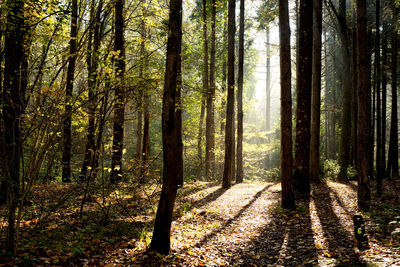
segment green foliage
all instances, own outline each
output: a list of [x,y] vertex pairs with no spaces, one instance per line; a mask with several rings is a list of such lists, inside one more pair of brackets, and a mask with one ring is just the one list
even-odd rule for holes
[[340,171],[340,167],[336,160],[328,159],[323,163],[323,172],[325,177],[330,177],[328,178],[336,179]]

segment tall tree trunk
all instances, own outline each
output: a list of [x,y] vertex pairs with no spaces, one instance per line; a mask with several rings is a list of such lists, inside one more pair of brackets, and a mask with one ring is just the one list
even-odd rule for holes
[[312,97],[311,130],[310,153],[310,179],[315,180],[319,180],[320,167],[319,165],[320,155],[319,151],[320,141],[320,116],[321,94],[321,58],[322,36],[322,0],[314,0],[313,16],[314,22],[313,27],[313,51],[312,58],[313,62],[312,71]]
[[380,0],[376,0],[376,28],[375,51],[375,57],[376,75],[375,79],[376,85],[375,84],[376,98],[376,108],[377,106],[376,115],[377,116],[376,125],[376,173],[377,193],[378,197],[381,196],[382,190],[382,178],[384,171],[382,168],[381,150],[382,146],[381,143],[382,141],[381,136],[382,132],[381,113],[381,94],[380,89],[381,81],[380,42]]
[[205,114],[205,99],[203,98],[203,94],[202,92],[201,108],[199,124],[198,140],[197,144],[198,160],[199,161],[198,166],[198,177],[196,178],[200,179],[203,175],[203,156],[202,149],[203,129],[203,125]]
[[229,0],[228,3],[228,70],[228,83],[227,81],[228,88],[226,116],[225,139],[225,151],[224,170],[222,188],[230,188],[232,179],[234,174],[233,166],[234,164],[234,134],[233,130],[234,126],[234,109],[235,75],[234,71],[235,57],[234,44],[235,46],[235,7],[236,5],[235,0]]
[[[97,107],[97,98],[95,93],[97,86],[97,77],[98,59],[100,44],[100,25],[101,13],[103,1],[101,0],[96,8],[95,2],[97,1],[92,0],[91,5],[91,14],[89,34],[87,58],[88,80],[88,95],[89,99],[88,116],[88,127],[87,140],[84,159],[79,177],[80,181],[85,180],[87,175],[89,164],[92,169],[94,164],[90,164],[94,159],[96,151],[95,150],[95,115]],[[92,35],[93,37],[93,44],[92,41]]]
[[16,214],[16,210],[20,196],[20,165],[22,157],[22,147],[23,143],[21,129],[21,122],[25,107],[26,76],[27,58],[27,45],[25,42],[25,33],[24,0],[8,0],[5,5],[8,10],[4,42],[4,74],[2,98],[3,98],[3,116],[4,138],[4,148],[7,152],[4,156],[2,164],[7,190],[8,224],[6,240],[6,250],[12,254],[15,250],[15,240],[16,230],[15,226]]
[[339,147],[339,163],[340,167],[339,180],[347,180],[347,169],[349,165],[350,157],[350,147],[348,144],[349,137],[351,136],[351,97],[352,93],[351,88],[351,78],[350,65],[351,65],[349,49],[350,45],[348,33],[348,29],[346,19],[346,0],[339,0],[339,8],[338,21],[340,36],[341,44],[342,68],[342,92],[343,96],[342,107],[342,115],[341,119],[342,125]]
[[[208,179],[209,171],[209,165],[208,167],[209,161],[209,151],[207,151],[207,143],[210,141],[208,137],[207,139],[207,133],[211,130],[209,129],[210,125],[209,111],[210,107],[209,98],[209,75],[208,52],[208,42],[207,19],[207,0],[202,1],[203,5],[202,9],[203,21],[203,48],[204,52],[203,63],[204,64],[203,69],[203,94],[206,101],[207,106],[206,107],[207,111],[206,122],[206,160],[205,158],[206,164],[205,163],[206,171],[206,179]],[[201,172],[203,171],[202,169]]]
[[[222,68],[222,81],[221,88],[223,93],[225,93],[227,85],[227,63],[225,49],[224,50]],[[221,103],[221,119],[220,134],[222,135],[225,129],[225,125],[226,115],[225,110],[226,112],[226,106],[225,108],[226,103],[224,98],[222,98]],[[224,21],[223,40],[223,44],[227,44],[227,24],[225,19]]]
[[297,61],[297,89],[296,128],[295,149],[294,170],[295,190],[301,194],[308,195],[310,191],[309,171],[310,155],[310,132],[311,110],[312,75],[312,56],[313,34],[313,0],[300,0],[299,29],[299,37]]
[[397,24],[396,20],[397,16],[397,12],[394,12],[394,22],[392,36],[392,64],[391,68],[392,72],[392,96],[391,119],[390,133],[389,148],[388,162],[387,173],[387,177],[393,179],[397,179],[399,175],[398,166],[398,121],[397,98],[397,67],[398,47]]
[[215,143],[215,137],[214,114],[214,106],[215,84],[215,49],[216,35],[215,31],[216,15],[216,11],[215,0],[213,0],[211,7],[212,16],[211,21],[211,42],[210,65],[210,84],[209,89],[207,95],[207,106],[206,129],[206,179],[209,181],[214,179],[215,161],[215,155],[214,151]]
[[361,210],[369,210],[370,195],[368,171],[368,154],[371,153],[369,146],[370,132],[371,128],[370,105],[370,85],[368,71],[369,65],[367,28],[366,5],[366,0],[357,0],[357,36],[358,58],[357,62],[358,66],[358,136],[357,140],[358,158],[357,170],[358,176],[358,205]]
[[123,16],[124,0],[116,0],[115,5],[115,25],[114,50],[117,55],[115,59],[115,77],[116,79],[115,90],[113,134],[112,163],[110,181],[114,183],[120,181],[122,177],[122,154],[123,148],[124,126],[125,93],[124,82],[125,67],[126,65],[125,60],[124,37],[124,20]]
[[[381,128],[382,132],[381,137],[382,135],[382,141],[381,156],[382,162],[383,176],[386,177],[386,119],[387,97],[387,78],[386,74],[387,66],[387,35],[382,39],[382,126]],[[387,33],[387,26],[385,21],[383,28],[383,32]]]
[[68,64],[66,86],[65,105],[65,109],[63,135],[63,151],[62,160],[63,164],[62,175],[62,182],[71,182],[71,170],[70,163],[71,159],[72,139],[71,134],[72,100],[74,77],[75,67],[77,55],[77,30],[78,8],[77,0],[72,0],[71,11],[70,41],[69,46],[69,60]]
[[150,119],[150,114],[149,110],[150,100],[150,96],[148,91],[146,88],[147,86],[144,80],[146,68],[147,68],[147,60],[148,62],[147,56],[148,54],[146,50],[147,33],[146,20],[147,16],[146,11],[146,1],[143,1],[142,6],[142,30],[141,53],[141,59],[140,76],[141,84],[143,95],[143,110],[144,116],[143,135],[143,139],[142,143],[143,145],[141,149],[141,162],[140,166],[141,170],[141,174],[140,176],[142,180],[146,173],[148,156],[149,152],[149,141]]
[[270,37],[270,29],[269,25],[267,25],[266,30],[266,130],[267,132],[271,130],[271,90],[270,85],[271,87],[270,70],[271,70],[270,65]]
[[144,93],[143,91],[145,90],[142,85],[143,80],[143,76],[140,75],[141,71],[139,71],[140,87],[139,89],[138,87],[138,102],[137,109],[138,107],[137,114],[137,120],[136,125],[137,129],[136,134],[136,145],[135,158],[138,164],[140,164],[141,160],[142,139],[143,127],[143,120],[144,98]]
[[330,76],[328,73],[328,52],[327,54],[328,49],[327,42],[328,44],[327,35],[327,31],[325,28],[324,33],[324,44],[323,42],[324,48],[324,69],[323,73],[325,73],[324,77],[325,85],[324,95],[325,115],[324,125],[325,127],[324,141],[325,159],[329,159],[329,155],[330,151],[329,149],[330,135],[330,114],[329,110],[330,108],[329,89],[331,86]]
[[281,97],[281,151],[280,155],[281,163],[281,171],[282,177],[281,182],[282,188],[281,195],[282,199],[281,204],[283,208],[293,209],[295,206],[295,202],[293,190],[293,172],[292,174],[293,167],[292,144],[292,108],[291,85],[291,63],[290,40],[290,26],[289,21],[288,0],[279,0],[279,27],[280,49],[280,75]]
[[240,15],[239,46],[239,50],[238,73],[238,79],[237,102],[237,108],[238,112],[237,117],[237,153],[236,155],[237,159],[236,166],[237,164],[236,177],[236,183],[240,183],[243,182],[243,91],[244,61],[244,33],[245,27],[244,22],[245,0],[240,0]]
[[180,94],[179,81],[179,76],[180,56],[182,36],[182,0],[170,0],[169,26],[168,24],[169,31],[167,47],[167,53],[165,79],[163,97],[162,120],[163,159],[163,182],[161,194],[156,216],[153,234],[150,249],[163,254],[169,254],[170,248],[170,238],[172,215],[179,181],[182,176],[181,162],[176,161],[182,161],[182,151],[178,140],[180,135],[178,132],[181,126],[176,124],[181,122],[176,113],[177,98]]
[[351,55],[352,63],[351,65],[352,69],[351,71],[352,75],[352,109],[351,113],[352,115],[351,122],[352,120],[351,144],[352,142],[351,149],[351,153],[352,151],[350,163],[352,163],[356,168],[357,162],[357,111],[358,107],[357,96],[357,46],[356,41],[357,43],[356,30],[356,10],[354,6],[353,11],[353,18],[352,41],[352,57]]

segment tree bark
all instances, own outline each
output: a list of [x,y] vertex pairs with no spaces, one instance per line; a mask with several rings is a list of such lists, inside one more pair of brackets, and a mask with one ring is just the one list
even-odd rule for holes
[[6,183],[7,191],[8,224],[6,240],[6,250],[11,253],[15,253],[15,241],[16,229],[15,220],[16,210],[20,196],[20,165],[22,157],[22,147],[23,143],[21,129],[21,122],[25,107],[25,99],[26,83],[22,81],[27,79],[26,74],[27,60],[26,56],[27,50],[25,40],[25,33],[24,0],[7,0],[6,5],[8,11],[4,42],[4,74],[2,98],[3,98],[3,116],[4,138],[4,148],[7,152],[4,156],[2,165]]
[[398,166],[398,120],[397,97],[397,67],[398,47],[397,24],[396,20],[397,16],[397,12],[394,12],[394,22],[392,36],[392,63],[391,67],[392,75],[392,96],[391,119],[390,135],[389,146],[388,165],[387,170],[387,177],[393,179],[397,179],[399,175]]
[[244,22],[245,0],[240,0],[240,13],[239,47],[238,73],[238,79],[237,102],[237,108],[238,112],[237,117],[237,148],[236,157],[237,161],[236,163],[237,167],[236,174],[236,183],[240,183],[243,182],[243,91],[244,61],[244,33],[245,27]]
[[235,41],[235,7],[236,5],[235,0],[229,0],[228,3],[228,67],[228,80],[227,82],[228,88],[226,116],[225,139],[225,151],[224,170],[222,188],[230,188],[232,180],[234,173],[233,167],[234,163],[234,134],[233,130],[234,126],[234,102],[235,80],[234,66],[235,62],[235,47],[234,49]]
[[281,150],[280,154],[281,164],[281,172],[282,176],[281,181],[282,189],[281,194],[282,200],[281,204],[283,208],[293,209],[295,206],[295,202],[293,190],[293,172],[292,174],[293,167],[292,144],[292,108],[291,85],[291,63],[290,40],[290,26],[289,21],[288,0],[279,0],[279,27],[280,49],[280,75],[281,97]]
[[142,31],[141,52],[141,59],[140,76],[141,84],[143,95],[143,111],[144,115],[143,132],[143,138],[141,151],[140,178],[143,180],[146,174],[147,165],[147,161],[149,156],[149,150],[150,114],[149,110],[150,98],[149,92],[146,88],[147,86],[145,80],[145,72],[147,68],[147,64],[148,60],[147,58],[146,43],[147,37],[146,16],[147,18],[146,9],[146,1],[143,1],[142,8],[142,16],[143,16],[141,24]]
[[[95,1],[92,0],[91,15],[90,23],[88,47],[87,58],[88,80],[88,95],[89,99],[88,114],[88,129],[86,146],[84,160],[79,177],[80,181],[86,180],[89,165],[92,169],[94,166],[94,160],[96,151],[95,148],[95,133],[96,129],[95,124],[95,115],[97,107],[97,98],[95,93],[97,86],[97,78],[98,58],[100,46],[100,27],[101,13],[103,1],[100,1],[96,9]],[[93,37],[93,43],[91,42]]]
[[209,75],[208,52],[208,42],[207,19],[207,0],[203,0],[203,6],[202,10],[203,20],[203,47],[204,53],[203,62],[204,66],[203,73],[203,94],[206,100],[206,107],[207,111],[206,120],[206,154],[205,163],[206,172],[205,170],[206,175],[206,179],[208,179],[209,171],[209,165],[208,167],[209,160],[210,154],[209,156],[209,151],[207,151],[207,145],[210,140],[211,139],[207,138],[207,133],[211,130],[209,129],[210,125],[209,111],[210,107],[209,98]]
[[168,26],[169,32],[168,37],[166,66],[163,96],[162,121],[163,160],[163,182],[161,194],[156,216],[152,240],[149,248],[163,254],[169,254],[170,248],[170,235],[173,209],[180,177],[182,177],[181,166],[182,157],[179,141],[178,142],[180,126],[176,124],[181,122],[175,111],[180,88],[178,88],[179,82],[179,76],[180,56],[182,36],[182,0],[170,0],[169,22]]
[[347,180],[347,169],[349,165],[350,157],[350,147],[348,144],[349,137],[351,136],[351,97],[352,93],[351,88],[351,78],[350,65],[351,65],[349,49],[350,45],[348,33],[348,29],[346,19],[346,0],[339,0],[339,12],[337,17],[340,36],[341,43],[342,71],[342,91],[343,99],[342,103],[341,130],[339,148],[339,160],[340,170],[338,179],[343,180]]
[[207,106],[206,129],[206,167],[205,165],[206,173],[206,179],[209,181],[214,179],[215,171],[215,155],[214,151],[215,145],[215,137],[214,114],[214,106],[215,84],[215,49],[216,35],[215,31],[216,15],[216,11],[215,0],[213,0],[211,6],[211,11],[212,15],[211,22],[211,40],[210,63],[210,84],[208,89],[207,98]]
[[313,33],[313,0],[300,0],[299,29],[299,37],[297,61],[297,89],[296,128],[295,149],[294,170],[295,190],[300,194],[308,195],[310,191],[309,169],[310,157],[310,132],[311,110],[312,75],[312,55]]
[[[387,111],[386,113],[387,103],[387,77],[386,73],[387,67],[387,34],[382,40],[382,126],[381,128],[382,132],[381,137],[382,135],[382,141],[381,146],[382,144],[381,153],[382,165],[383,173],[384,177],[388,177],[386,175],[386,117]],[[388,29],[386,23],[384,23],[383,30],[383,32],[387,33]]]
[[380,197],[382,193],[382,178],[384,171],[382,168],[381,150],[382,148],[381,141],[382,143],[381,133],[382,135],[381,111],[381,77],[380,40],[380,0],[376,0],[376,28],[375,51],[375,57],[376,75],[375,79],[376,85],[375,84],[376,96],[376,105],[377,109],[376,112],[377,116],[376,123],[376,167],[376,178],[377,192],[377,196]]
[[122,177],[122,158],[123,148],[124,126],[125,93],[124,82],[125,67],[126,65],[125,60],[124,37],[124,19],[123,14],[124,4],[124,0],[116,0],[115,5],[115,23],[114,50],[116,54],[115,63],[115,76],[116,80],[115,89],[113,134],[112,159],[112,163],[110,180],[112,183],[119,182]]
[[357,48],[358,80],[358,136],[357,140],[358,158],[357,170],[358,176],[358,207],[363,210],[368,210],[370,203],[370,195],[368,171],[368,154],[371,153],[369,146],[370,132],[371,128],[370,105],[370,92],[369,71],[368,40],[367,33],[366,0],[357,0]]
[[313,62],[312,71],[312,102],[311,125],[310,157],[310,179],[315,180],[319,180],[320,167],[319,164],[320,157],[319,153],[320,139],[320,114],[321,92],[321,58],[322,36],[322,0],[314,0],[314,12],[313,16],[314,22],[313,27],[313,51],[312,58]]
[[66,85],[65,106],[64,124],[63,133],[63,151],[62,160],[63,164],[62,175],[62,182],[71,182],[71,170],[70,163],[71,159],[72,139],[71,135],[72,105],[72,100],[74,77],[75,67],[77,55],[77,30],[78,8],[77,0],[72,0],[71,9],[71,21],[70,32],[69,55],[69,60],[68,64]]

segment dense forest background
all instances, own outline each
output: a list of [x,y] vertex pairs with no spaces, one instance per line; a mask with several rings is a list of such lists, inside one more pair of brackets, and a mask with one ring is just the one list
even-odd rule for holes
[[[142,264],[181,263],[190,265],[191,249],[175,251],[182,226],[192,225],[187,217],[194,211],[198,227],[221,223],[219,232],[223,232],[255,202],[259,209],[252,216],[261,215],[261,209],[272,210],[277,217],[268,224],[274,232],[282,220],[289,224],[284,229],[311,224],[315,211],[323,209],[336,220],[346,220],[348,236],[335,237],[336,229],[326,228],[328,238],[357,244],[357,253],[345,251],[342,258],[336,247],[323,249],[299,259],[285,259],[299,265],[320,263],[323,256],[329,264],[361,260],[361,253],[368,258],[373,238],[390,259],[389,264],[397,264],[400,233],[398,131],[398,69],[399,1],[295,0],[241,1],[123,0],[5,0],[0,3],[0,214],[1,242],[5,245],[0,260],[7,264],[82,264],[117,263],[114,248],[130,249],[121,261]],[[276,260],[277,250],[260,253],[254,244],[255,254],[237,258],[232,251],[211,264],[246,263],[250,258],[261,264],[285,264]],[[205,207],[227,196],[231,198],[220,203],[218,219]],[[206,235],[196,246],[202,247],[217,234]],[[334,215],[340,205],[347,215]],[[225,205],[234,209],[242,204],[235,216]],[[242,198],[248,195],[254,197],[247,205]],[[263,197],[272,203],[256,202]],[[298,213],[302,222],[293,223]],[[327,200],[323,208],[317,201]],[[215,219],[209,223],[198,218]],[[304,236],[293,240],[306,242]],[[202,191],[206,196],[202,199],[197,199]],[[320,214],[320,224],[325,224]]]

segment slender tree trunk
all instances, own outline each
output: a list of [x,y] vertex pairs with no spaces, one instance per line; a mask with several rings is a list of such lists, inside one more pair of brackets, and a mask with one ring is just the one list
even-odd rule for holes
[[352,118],[352,125],[351,141],[352,139],[351,152],[352,152],[351,157],[350,163],[352,163],[356,168],[357,162],[357,112],[358,108],[357,95],[357,52],[356,21],[356,10],[354,7],[353,12],[353,19],[352,42],[352,65],[351,63],[352,69],[351,71],[352,75],[352,112],[351,110]]
[[339,180],[347,180],[347,169],[349,165],[350,157],[350,147],[348,143],[349,139],[351,135],[351,97],[352,93],[351,86],[351,78],[350,65],[351,65],[349,49],[350,45],[348,33],[348,29],[346,19],[346,0],[339,0],[339,13],[338,22],[341,42],[342,70],[342,93],[343,95],[341,120],[342,124],[339,147],[339,163],[340,167]]
[[162,117],[163,161],[163,182],[161,194],[156,216],[152,240],[149,248],[163,254],[169,254],[170,248],[170,238],[172,215],[179,181],[182,176],[181,162],[176,161],[182,161],[182,156],[178,139],[180,135],[178,132],[180,129],[180,120],[177,116],[176,111],[177,98],[180,94],[179,81],[179,76],[180,56],[182,36],[182,0],[170,0],[169,26],[168,24],[169,32],[167,47],[167,53],[165,79],[164,85]]
[[[398,120],[397,97],[397,67],[398,47],[397,22],[394,22],[392,36],[392,76],[392,96],[391,119],[390,133],[389,148],[388,162],[387,173],[387,177],[393,179],[397,179],[399,175],[398,166]],[[394,21],[395,21],[398,13],[394,12]]]
[[[136,142],[136,146],[135,157],[138,164],[141,162],[141,158],[142,140],[143,139],[142,134],[144,130],[143,127],[143,118],[144,100],[143,102],[144,95],[143,97],[144,91],[143,93],[144,89],[141,83],[140,88],[138,88],[138,103],[137,118],[136,127],[137,125],[136,137],[137,141]],[[143,76],[140,75],[141,71],[139,71],[139,75],[140,83],[144,82],[143,81]]]
[[376,78],[376,85],[375,87],[377,99],[376,98],[377,112],[377,118],[376,125],[377,123],[376,138],[376,167],[377,175],[376,173],[377,192],[378,198],[382,193],[382,178],[384,171],[382,168],[382,160],[381,155],[382,157],[381,150],[382,146],[381,144],[382,140],[381,133],[382,135],[381,110],[381,94],[380,90],[381,81],[381,77],[380,40],[380,0],[376,0],[376,29],[375,52],[375,65],[377,70],[375,80]]
[[2,165],[6,183],[7,193],[8,223],[6,242],[6,252],[15,253],[15,245],[16,227],[15,223],[16,217],[16,210],[20,196],[20,165],[22,158],[22,148],[23,142],[21,128],[21,122],[25,107],[26,76],[27,58],[27,50],[25,40],[25,33],[24,0],[8,0],[5,5],[8,10],[4,42],[4,74],[2,98],[3,100],[3,112],[4,142],[4,148],[7,152],[4,156]]
[[209,88],[209,75],[208,52],[208,42],[207,19],[207,0],[202,1],[203,7],[202,5],[203,25],[203,48],[204,52],[203,63],[203,94],[206,101],[206,108],[207,112],[206,119],[206,138],[205,165],[205,169],[206,179],[210,178],[209,177],[210,166],[209,165],[210,155],[208,150],[207,152],[207,144],[210,145],[209,143],[210,139],[207,135],[211,129],[209,129],[210,125],[209,111],[211,103],[209,99],[210,98],[209,93],[210,95]]
[[280,74],[281,96],[281,150],[280,154],[281,164],[281,171],[282,177],[281,181],[282,189],[281,194],[282,200],[281,204],[283,208],[292,209],[295,207],[295,202],[293,188],[293,172],[292,174],[293,167],[292,144],[292,108],[291,85],[291,63],[290,40],[290,30],[288,6],[288,0],[279,0],[279,27],[280,49]]
[[308,195],[310,191],[309,169],[310,157],[310,139],[311,105],[312,79],[312,55],[313,33],[313,0],[300,0],[299,29],[299,37],[297,63],[297,91],[296,128],[295,149],[294,170],[295,190],[301,194]]
[[115,23],[114,50],[117,55],[115,59],[115,76],[116,80],[115,89],[114,117],[113,130],[112,164],[110,181],[114,183],[120,181],[122,177],[122,154],[123,148],[124,126],[125,93],[124,82],[125,67],[126,65],[125,60],[124,37],[124,19],[123,14],[124,4],[124,0],[116,0],[115,5]]
[[322,0],[314,0],[314,6],[313,45],[313,51],[312,58],[313,62],[312,71],[312,97],[311,130],[310,153],[310,179],[315,180],[319,180],[320,167],[319,165],[320,155],[319,151],[320,141],[320,116],[321,94],[321,58],[322,36]]
[[357,166],[358,178],[358,205],[361,210],[369,210],[370,195],[368,171],[368,154],[371,153],[369,146],[371,119],[370,114],[370,85],[368,73],[369,60],[368,51],[366,5],[366,0],[357,0],[357,36],[358,58],[357,62],[358,66],[358,142],[357,146],[358,150],[358,162]]
[[[85,180],[88,172],[89,164],[92,169],[94,165],[89,163],[93,162],[96,151],[95,150],[95,115],[97,107],[97,98],[95,93],[97,86],[97,77],[98,59],[100,44],[100,24],[102,5],[103,1],[100,1],[96,9],[95,0],[92,0],[91,14],[89,34],[88,48],[87,57],[88,79],[88,94],[89,98],[88,117],[88,127],[87,140],[84,159],[79,177],[80,181]],[[92,41],[92,35],[93,37],[93,44]]]
[[327,35],[327,31],[325,28],[324,33],[324,71],[323,71],[325,74],[324,78],[325,84],[324,100],[325,106],[325,132],[324,136],[325,140],[325,160],[329,159],[329,155],[330,151],[329,149],[330,135],[330,108],[329,89],[331,86],[330,76],[328,73],[328,55],[327,50],[328,52],[328,47],[327,42],[328,44]]
[[63,164],[62,175],[62,182],[71,182],[71,170],[70,163],[71,159],[72,139],[71,134],[72,100],[74,77],[75,67],[77,55],[77,30],[78,8],[77,0],[72,0],[70,36],[69,51],[69,60],[68,64],[66,85],[65,106],[64,124],[63,147],[63,151],[62,160]]
[[216,35],[215,31],[216,15],[216,11],[215,0],[213,0],[211,7],[212,16],[211,23],[211,42],[210,65],[210,84],[209,89],[207,95],[207,106],[206,129],[206,179],[209,181],[214,179],[215,172],[215,155],[214,151],[215,145],[215,137],[214,114],[214,106],[215,84],[215,49]]
[[[200,179],[203,175],[203,157],[202,148],[203,130],[203,126],[205,114],[205,100],[206,99],[202,98],[201,103],[201,108],[199,124],[198,140],[197,145],[198,158],[199,162],[198,164],[199,168],[198,173],[198,177],[196,178]],[[202,95],[203,97],[203,92]]]
[[238,79],[237,102],[237,108],[238,112],[237,117],[237,153],[236,155],[237,159],[236,166],[237,164],[236,177],[236,183],[240,183],[243,182],[243,91],[244,61],[244,33],[245,27],[244,22],[245,2],[244,0],[240,0],[240,15],[239,46],[239,51],[238,74]]
[[[387,64],[387,36],[385,36],[382,40],[382,126],[381,128],[382,132],[381,137],[382,135],[382,141],[381,146],[382,144],[381,153],[382,165],[383,173],[383,177],[387,177],[386,174],[386,119],[387,97],[387,78],[386,74]],[[387,27],[386,23],[384,23],[383,30],[383,32],[387,33]]]
[[267,25],[266,30],[266,130],[267,132],[271,130],[271,92],[270,83],[271,85],[270,72],[271,68],[270,67],[270,29],[269,25]]
[[228,3],[228,70],[228,88],[226,116],[225,139],[225,151],[224,170],[222,188],[229,188],[234,174],[233,166],[235,157],[234,156],[234,134],[233,130],[234,126],[234,105],[235,79],[234,74],[235,53],[234,49],[235,41],[235,4],[236,6],[235,0],[229,0]]

